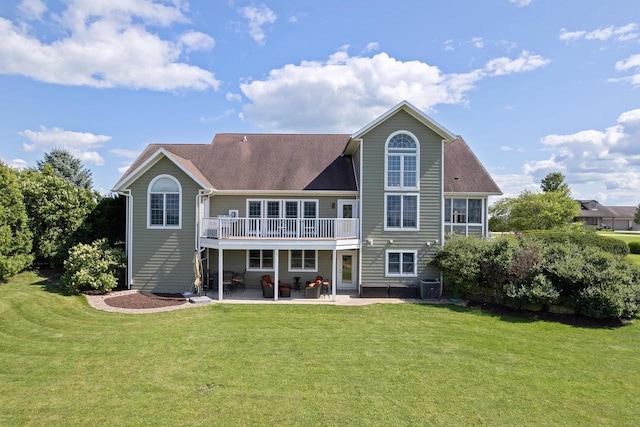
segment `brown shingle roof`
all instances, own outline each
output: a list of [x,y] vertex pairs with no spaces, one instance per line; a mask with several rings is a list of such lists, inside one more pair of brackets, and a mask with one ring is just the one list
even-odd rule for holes
[[456,140],[446,145],[444,151],[444,192],[449,193],[485,193],[498,195],[502,194],[501,190],[461,136],[458,136]]
[[356,186],[351,157],[341,155],[351,136],[344,134],[238,134],[226,133],[216,135],[210,144],[154,144],[149,146],[131,166],[120,181],[126,180],[126,176],[136,169],[161,148],[172,154],[178,161],[194,175],[217,190],[275,190],[280,191],[293,190],[333,190],[356,191]]
[[[119,181],[118,185],[127,181],[128,176],[162,148],[178,163],[203,185],[217,190],[244,191],[287,191],[312,190],[357,191],[351,155],[342,155],[351,137],[345,134],[248,134],[226,133],[216,135],[210,144],[151,144],[145,149]],[[499,188],[462,138],[458,138],[446,145],[444,155],[444,192],[451,193],[503,194]]]

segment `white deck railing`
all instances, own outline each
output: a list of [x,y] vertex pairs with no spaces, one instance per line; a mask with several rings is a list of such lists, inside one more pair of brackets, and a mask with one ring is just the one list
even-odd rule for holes
[[323,218],[315,219],[283,219],[261,218],[241,218],[220,217],[216,218],[203,218],[200,237],[219,239],[247,238],[252,239],[349,239],[358,237],[358,219]]

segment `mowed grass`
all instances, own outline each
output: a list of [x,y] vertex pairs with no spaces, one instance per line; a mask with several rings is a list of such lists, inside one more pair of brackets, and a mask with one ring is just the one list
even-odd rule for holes
[[637,320],[622,328],[583,328],[554,323],[503,317],[461,307],[408,304],[383,304],[357,307],[286,305],[211,305],[163,313],[136,315],[100,312],[91,308],[82,296],[69,297],[47,291],[44,282],[33,273],[24,273],[0,286],[0,425],[214,425],[237,426],[258,425],[403,426],[426,425],[617,425],[636,425],[640,417],[640,327]]
[[[601,235],[618,239],[628,243],[632,241],[636,241],[640,242],[640,233],[611,232],[599,232]],[[628,254],[627,259],[640,268],[640,254]]]

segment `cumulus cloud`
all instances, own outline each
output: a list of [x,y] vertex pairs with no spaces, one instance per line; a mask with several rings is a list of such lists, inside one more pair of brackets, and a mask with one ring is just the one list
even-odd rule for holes
[[299,65],[289,64],[281,68],[272,70],[264,79],[246,82],[240,85],[241,91],[252,102],[244,106],[241,117],[271,132],[347,132],[354,131],[405,98],[424,111],[428,111],[438,104],[455,104],[468,102],[465,96],[483,78],[530,71],[545,65],[550,61],[542,57],[524,51],[516,59],[500,58],[488,62],[484,67],[464,73],[443,73],[439,68],[420,61],[400,61],[383,52],[370,57],[364,56],[350,56],[344,47],[324,61],[303,61]]
[[30,148],[26,151],[32,151],[37,147],[46,150],[56,148],[64,148],[84,162],[94,164],[99,166],[104,164],[104,160],[100,154],[93,150],[103,146],[104,143],[111,140],[111,136],[82,132],[68,131],[58,127],[48,128],[41,126],[40,131],[25,130],[18,133],[28,139],[32,144],[24,146]]
[[621,42],[632,40],[638,37],[637,24],[632,23],[622,26],[611,26],[599,28],[595,30],[589,31],[583,30],[569,31],[563,27],[560,31],[559,40],[567,42],[573,42],[580,39],[591,40],[605,41],[610,39]]
[[565,135],[552,134],[544,137],[541,141],[544,148],[552,152],[548,159],[529,162],[524,165],[523,172],[537,183],[551,171],[561,171],[566,177],[566,181],[572,188],[574,195],[579,198],[597,198],[602,202],[608,200],[619,200],[625,203],[637,204],[637,189],[640,184],[640,154],[637,149],[637,142],[640,138],[640,108],[622,113],[618,118],[616,124],[603,130],[585,130]]
[[278,16],[264,4],[259,6],[249,6],[241,8],[240,11],[241,16],[248,20],[248,27],[249,33],[253,40],[260,45],[264,45],[266,41],[266,35],[263,27],[269,24],[273,24],[276,20]]
[[[50,15],[60,26],[59,32],[53,35],[50,41],[42,40],[28,31],[30,27],[0,17],[0,73],[25,76],[43,82],[66,85],[105,88],[123,87],[161,91],[217,89],[220,83],[210,71],[179,61],[182,54],[189,51],[211,49],[215,43],[211,37],[203,33],[188,31],[173,40],[162,39],[154,27],[168,27],[176,23],[185,24],[189,21],[183,13],[187,6],[177,2],[165,4],[141,0],[134,0],[123,2],[90,2],[78,0],[69,0],[64,11],[59,15]],[[32,17],[41,17],[48,11],[38,8],[39,1],[24,1],[20,6]]]

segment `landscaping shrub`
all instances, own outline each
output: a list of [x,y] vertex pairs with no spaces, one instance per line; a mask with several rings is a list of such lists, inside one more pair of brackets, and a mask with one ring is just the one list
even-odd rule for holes
[[518,238],[510,237],[488,240],[456,236],[448,239],[435,255],[431,263],[441,269],[446,285],[461,296],[482,301],[491,301],[519,308],[533,304],[561,304],[575,309],[577,313],[596,318],[632,317],[640,311],[640,269],[626,262],[617,245],[583,244],[595,241],[592,233],[579,233],[587,237],[565,236],[578,233],[553,232],[542,238]]
[[95,290],[101,293],[108,292],[117,286],[117,280],[115,274],[116,269],[124,266],[124,254],[122,250],[110,248],[106,239],[101,239],[94,241],[91,245],[83,244],[79,244],[70,249],[68,258],[64,263],[65,271],[61,278],[61,283],[69,293],[76,293],[89,290]]
[[573,230],[569,231],[563,230],[531,230],[523,233],[524,238],[533,240],[542,244],[563,243],[567,244],[572,243],[584,248],[589,247],[597,247],[614,255],[625,257],[629,252],[629,248],[625,242],[611,237],[600,235],[596,233],[583,230]]
[[628,242],[628,244],[629,250],[631,254],[640,254],[640,241],[630,241],[632,242]]
[[502,300],[518,308],[528,305],[537,304],[551,304],[557,301],[559,297],[559,293],[550,280],[544,274],[540,273],[525,282],[511,282],[504,285],[503,290]]
[[450,236],[443,247],[439,249],[430,263],[440,269],[442,273],[444,282],[448,289],[455,297],[463,297],[468,293],[477,285],[480,275],[480,264],[481,256],[485,242],[478,238],[474,237]]

